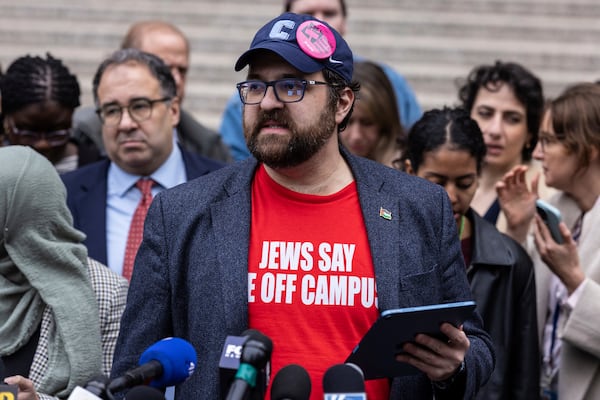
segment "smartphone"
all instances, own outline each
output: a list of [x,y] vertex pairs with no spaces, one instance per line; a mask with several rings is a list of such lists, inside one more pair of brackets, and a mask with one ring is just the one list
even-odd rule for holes
[[557,208],[542,200],[536,200],[536,208],[537,212],[541,217],[545,224],[548,228],[555,242],[562,244],[564,240],[561,233],[559,228],[559,224],[561,220],[561,213]]

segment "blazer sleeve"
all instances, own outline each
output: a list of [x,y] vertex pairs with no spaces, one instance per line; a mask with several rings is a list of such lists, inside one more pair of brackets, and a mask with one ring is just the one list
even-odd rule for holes
[[569,313],[562,331],[562,340],[595,357],[600,361],[600,324],[598,324],[598,315],[600,311],[600,284],[587,277],[581,296],[573,310]]
[[136,366],[140,356],[150,345],[163,338],[173,336],[171,312],[171,304],[164,299],[171,299],[171,293],[168,276],[168,240],[163,222],[162,197],[160,193],[154,198],[147,215],[145,222],[143,239],[137,253],[129,289],[126,307],[121,320],[121,327],[116,346],[111,374],[113,378],[121,376],[129,369]]

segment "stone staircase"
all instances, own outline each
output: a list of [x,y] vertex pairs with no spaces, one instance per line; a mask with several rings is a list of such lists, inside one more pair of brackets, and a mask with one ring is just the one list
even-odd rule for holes
[[[554,96],[570,83],[600,79],[600,0],[421,0],[417,2],[405,0],[347,0],[350,15],[347,39],[356,54],[392,65],[405,76],[415,91],[424,109],[456,103],[456,80],[466,76],[474,65],[492,62],[497,59],[520,62],[542,78],[547,95]],[[61,58],[79,78],[83,93],[82,104],[91,105],[91,79],[99,62],[119,45],[121,38],[132,21],[144,19],[164,19],[177,25],[189,36],[192,46],[192,64],[184,105],[202,121],[213,128],[218,127],[224,105],[233,92],[235,83],[244,78],[244,72],[233,72],[234,61],[248,46],[256,29],[281,11],[281,0],[50,0],[0,0],[0,62],[5,68],[14,58],[28,53],[34,55],[50,52],[56,57]]]

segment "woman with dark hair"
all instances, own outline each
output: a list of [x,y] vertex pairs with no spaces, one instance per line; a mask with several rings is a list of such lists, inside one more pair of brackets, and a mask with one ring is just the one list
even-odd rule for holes
[[360,83],[360,91],[347,127],[340,134],[341,142],[354,154],[374,160],[391,167],[394,159],[398,157],[398,143],[404,142],[405,136],[398,113],[394,91],[383,69],[377,64],[367,61],[359,61],[354,64],[353,79]]
[[541,384],[546,399],[593,399],[600,399],[600,325],[597,318],[600,313],[600,250],[598,243],[600,230],[600,85],[590,82],[569,87],[560,96],[548,103],[542,122],[540,137],[533,156],[542,163],[546,184],[558,190],[548,201],[560,211],[562,221],[559,226],[563,243],[556,242],[536,211],[535,202],[538,196],[534,191],[529,191],[521,171],[505,179],[498,195],[511,225],[521,224],[526,233],[531,221],[535,221],[533,233],[527,236],[526,245],[535,265],[538,306],[538,320],[543,356]]
[[528,168],[527,180],[530,184],[538,185],[544,197],[548,196],[545,188],[537,178],[541,172],[539,164],[533,161],[531,155],[538,139],[539,126],[544,104],[543,90],[541,80],[520,64],[509,62],[496,61],[493,65],[479,65],[471,71],[459,90],[459,98],[463,107],[478,124],[482,132],[487,149],[480,177],[480,185],[470,206],[486,219],[494,224],[503,232],[507,231],[506,221],[497,199],[496,184],[502,180],[503,176],[517,166],[525,164]]
[[3,129],[9,144],[30,146],[50,160],[59,173],[68,172],[88,163],[99,160],[101,156],[96,147],[80,145],[71,138],[71,128],[73,111],[80,105],[80,89],[77,79],[60,60],[47,54],[46,58],[27,56],[16,59],[8,68],[0,80],[1,101],[3,118]]
[[520,245],[499,231],[469,206],[477,189],[479,177],[485,159],[486,147],[479,126],[464,110],[445,108],[428,111],[415,123],[408,136],[403,158],[405,171],[445,187],[451,201],[471,289],[486,330],[490,334],[496,350],[496,367],[489,381],[480,390],[477,399],[535,399],[538,395],[539,358],[536,321],[535,282],[531,260]]

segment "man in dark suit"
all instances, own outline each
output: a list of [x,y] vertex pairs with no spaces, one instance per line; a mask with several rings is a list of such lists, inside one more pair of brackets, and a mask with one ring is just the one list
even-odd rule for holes
[[68,192],[68,204],[74,219],[74,225],[87,235],[85,242],[91,257],[106,264],[118,274],[122,271],[130,225],[142,195],[135,184],[141,177],[153,180],[152,194],[156,194],[163,190],[205,174],[222,166],[219,162],[189,153],[176,144],[174,137],[174,128],[180,120],[180,110],[175,81],[168,67],[156,56],[133,49],[118,50],[103,62],[96,73],[93,84],[94,98],[102,124],[102,137],[109,159],[92,164],[62,176]]
[[[132,25],[125,36],[121,45],[122,49],[133,48],[156,55],[162,59],[171,70],[176,83],[178,99],[180,106],[184,99],[186,80],[190,64],[190,46],[187,38],[177,27],[164,21],[156,20],[138,21]],[[228,146],[222,142],[221,137],[217,132],[203,125],[194,118],[191,113],[180,107],[180,115],[179,122],[176,127],[176,136],[179,142],[184,149],[211,159],[227,162],[232,160]],[[106,151],[101,136],[101,124],[92,107],[80,107],[75,112],[73,119],[73,136],[82,143],[93,143],[104,155]]]
[[[323,399],[322,376],[331,365],[342,363],[383,310],[471,299],[471,295],[450,202],[443,188],[348,153],[339,144],[338,133],[347,124],[359,85],[352,81],[353,55],[346,42],[334,29],[310,16],[285,13],[258,30],[249,50],[237,60],[236,71],[249,65],[247,80],[237,85],[244,108],[244,131],[252,157],[158,195],[151,206],[135,266],[111,375],[120,376],[136,364],[141,353],[155,341],[168,336],[181,336],[190,341],[202,357],[190,379],[176,388],[175,399],[217,399],[224,395],[219,388],[219,361],[226,335],[237,335],[249,328],[260,331],[272,339],[271,375],[292,362],[304,366],[312,379],[311,400]],[[471,399],[494,369],[492,344],[475,312],[460,328],[445,323],[440,326],[448,341],[421,334],[403,346],[404,354],[397,357],[422,371],[416,375],[366,381],[366,391],[369,399]]]

